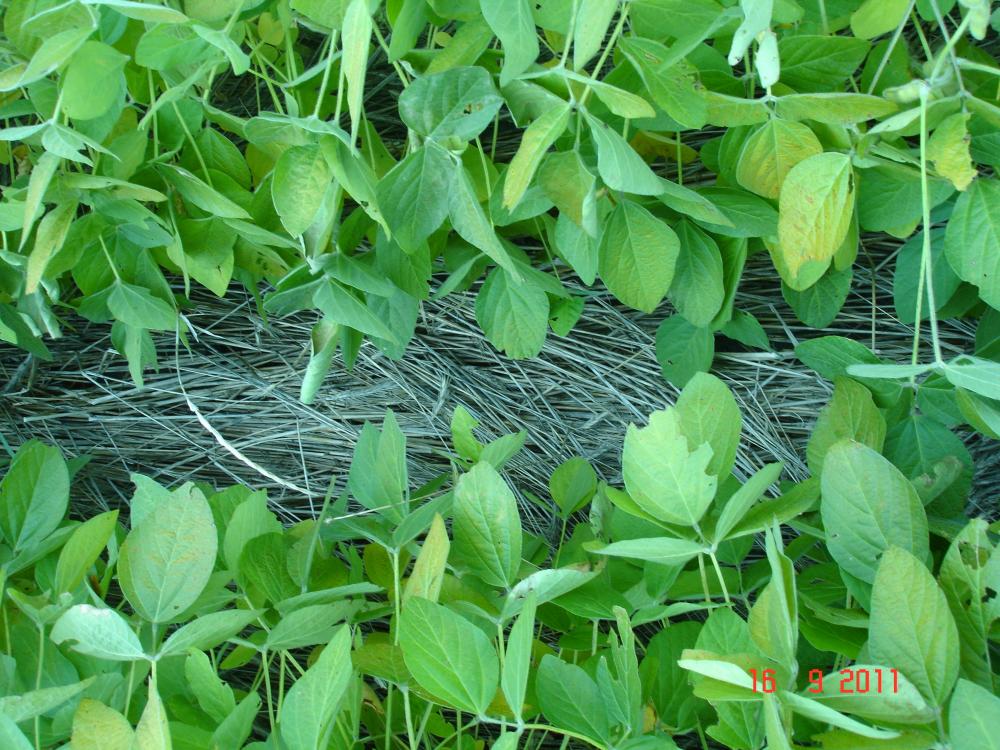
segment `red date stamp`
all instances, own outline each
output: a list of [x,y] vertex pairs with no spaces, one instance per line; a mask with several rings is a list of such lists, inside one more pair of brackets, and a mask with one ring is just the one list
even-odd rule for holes
[[[824,693],[824,679],[839,681],[837,692],[843,694],[898,693],[898,671],[893,668],[888,669],[876,668],[847,668],[826,676],[821,669],[810,670],[808,674],[809,693]],[[754,692],[771,693],[776,692],[775,670],[771,669],[758,670],[750,669]]]

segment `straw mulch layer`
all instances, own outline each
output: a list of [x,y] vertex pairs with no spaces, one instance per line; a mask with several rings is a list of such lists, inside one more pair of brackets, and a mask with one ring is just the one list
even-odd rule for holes
[[[526,448],[509,464],[512,483],[545,498],[550,470],[573,454],[586,457],[607,481],[620,481],[620,447],[627,423],[644,421],[649,412],[673,402],[677,391],[662,379],[654,354],[654,331],[668,310],[645,316],[621,308],[604,291],[582,290],[588,297],[583,318],[567,339],[550,335],[540,358],[514,362],[495,352],[475,323],[472,293],[425,304],[417,333],[402,361],[392,361],[366,343],[352,373],[335,366],[314,405],[305,407],[296,397],[306,362],[310,316],[261,321],[249,295],[231,294],[224,300],[203,297],[187,315],[193,333],[187,352],[167,336],[158,342],[161,364],[140,392],[133,387],[124,360],[113,351],[106,327],[85,327],[54,343],[55,363],[25,363],[24,353],[0,344],[0,417],[10,447],[35,437],[60,446],[68,455],[92,457],[77,483],[77,510],[126,506],[131,471],[146,474],[169,486],[192,479],[222,486],[237,482],[268,489],[275,508],[288,522],[314,513],[332,477],[345,478],[356,438],[364,420],[380,421],[386,407],[394,409],[408,438],[411,480],[419,483],[446,468],[451,412],[462,404],[480,421],[482,439],[518,430],[527,430]],[[717,351],[714,371],[734,390],[744,413],[744,437],[736,471],[745,476],[767,461],[783,460],[789,478],[805,478],[804,446],[817,413],[829,397],[832,387],[793,357],[795,343],[822,333],[800,325],[785,304],[766,258],[757,257],[746,271],[736,306],[753,313],[766,328],[774,352]],[[821,332],[853,336],[898,362],[908,360],[912,330],[892,320],[890,277],[877,269],[874,312],[870,272],[857,271],[852,293],[834,328]],[[972,503],[990,514],[1000,490],[1000,462],[988,442],[972,437],[970,444],[977,466]],[[973,331],[967,323],[951,321],[941,327],[947,353],[967,349]],[[550,529],[550,519],[530,502],[524,506],[539,531]],[[881,261],[890,260],[891,246],[871,247]]]

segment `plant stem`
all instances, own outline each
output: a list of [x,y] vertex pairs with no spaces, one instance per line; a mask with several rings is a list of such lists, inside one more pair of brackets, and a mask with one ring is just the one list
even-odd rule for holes
[[706,571],[704,563],[704,555],[699,552],[698,557],[699,572],[706,602],[711,603],[712,599],[709,588]]
[[722,590],[726,605],[731,607],[732,603],[730,597],[727,586],[725,582],[723,574],[714,551],[711,551],[709,555],[714,568]]

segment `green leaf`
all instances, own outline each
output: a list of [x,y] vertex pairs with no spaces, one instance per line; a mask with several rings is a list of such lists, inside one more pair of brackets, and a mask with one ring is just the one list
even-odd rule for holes
[[909,679],[932,706],[943,706],[958,676],[959,664],[959,647],[957,629],[944,595],[922,561],[903,549],[892,546],[884,553],[874,580],[868,648],[872,661],[895,668]]
[[219,677],[211,660],[203,651],[192,650],[187,656],[184,662],[184,676],[199,706],[217,722],[223,721],[236,707],[233,691],[227,683]]
[[289,612],[269,631],[263,647],[273,652],[302,648],[328,642],[332,636],[335,625],[344,619],[345,611],[343,606],[327,604],[317,604],[299,608]]
[[676,262],[674,274],[669,292],[670,298],[678,312],[694,326],[704,327],[710,324],[722,306],[725,295],[723,275],[723,260],[718,246],[711,237],[691,222],[683,219],[675,226],[680,249]]
[[188,171],[178,166],[163,164],[160,168],[161,173],[177,190],[185,200],[209,214],[220,218],[243,219],[252,219],[247,211]]
[[593,550],[595,554],[636,559],[668,565],[682,565],[698,554],[705,551],[704,545],[690,540],[665,537],[622,540]]
[[696,86],[696,68],[686,60],[678,56],[657,42],[639,37],[625,37],[619,41],[619,47],[638,72],[651,98],[670,118],[686,129],[698,129],[704,126],[709,116],[709,105],[702,89]]
[[225,610],[202,615],[172,633],[160,648],[157,654],[157,660],[171,655],[184,653],[190,649],[205,650],[214,648],[236,635],[260,616],[261,612],[257,610]]
[[641,195],[658,195],[663,192],[661,179],[654,174],[649,167],[623,137],[604,122],[585,112],[584,116],[589,126],[598,153],[598,172],[609,189]]
[[451,188],[455,166],[448,152],[432,141],[428,141],[422,148],[412,152],[380,180],[376,188],[376,196],[379,207],[392,233],[392,237],[406,252],[415,252],[432,232],[436,230],[449,214],[449,204],[448,195]]
[[770,351],[771,347],[767,334],[760,322],[749,312],[737,309],[733,311],[733,317],[720,328],[719,332],[725,336],[739,342],[747,347]]
[[402,613],[399,625],[399,640],[406,666],[420,685],[445,704],[476,715],[483,715],[493,699],[499,683],[499,669],[497,655],[490,641],[481,630],[459,615],[443,606],[420,598],[412,598],[407,604]]
[[766,198],[777,199],[785,179],[791,169],[804,160],[822,153],[823,149],[818,139],[810,128],[800,123],[776,118],[772,118],[747,138],[741,151],[736,169],[736,178],[741,186]]
[[934,162],[935,171],[941,176],[950,180],[957,190],[964,191],[978,174],[970,155],[970,136],[966,126],[971,114],[962,112],[947,117],[937,125],[927,143],[927,158]]
[[497,236],[495,229],[479,202],[472,182],[465,168],[459,166],[453,170],[453,180],[448,188],[449,204],[449,213],[453,227],[457,234],[484,253],[512,276],[519,283],[522,279],[521,274],[513,260]]
[[237,572],[240,558],[246,544],[252,539],[263,534],[280,532],[282,527],[276,516],[267,508],[267,496],[265,492],[253,492],[237,506],[226,524],[222,547],[222,557],[229,571]]
[[[924,237],[922,230],[906,241],[900,249],[896,259],[896,265],[893,281],[893,297],[896,313],[901,322],[911,324],[915,321],[918,289],[923,288],[923,297],[921,301],[921,320],[929,319],[930,307],[926,278],[921,279],[921,263]],[[952,268],[946,257],[945,248],[945,229],[931,229],[931,274],[935,299],[938,310],[951,298],[958,289],[961,281]]]
[[66,464],[59,450],[34,440],[23,443],[16,453],[0,485],[0,527],[6,544],[16,552],[28,550],[37,546],[55,531],[65,516],[69,498],[69,475]]
[[821,36],[817,35],[798,34],[781,37],[778,46],[781,62],[781,81],[800,92],[823,92],[837,89],[855,72],[867,55],[870,44],[862,39],[836,35]]
[[172,750],[171,733],[166,710],[158,691],[155,676],[151,676],[148,685],[148,695],[147,702],[136,728],[134,742],[135,750]]
[[516,717],[520,718],[525,700],[531,664],[532,646],[534,639],[535,618],[537,598],[533,592],[529,592],[524,601],[523,608],[511,628],[507,640],[501,678],[501,687],[509,705],[514,712]]
[[1000,716],[1000,698],[986,689],[967,680],[960,679],[955,689],[949,709],[950,742],[953,750],[997,750],[1000,746],[1000,738],[996,730],[996,721]]
[[707,327],[695,327],[680,315],[674,315],[663,320],[656,332],[656,358],[660,365],[663,377],[677,388],[682,388],[697,372],[707,372],[711,367],[715,353],[713,332]]
[[848,231],[853,210],[853,178],[850,158],[843,154],[831,152],[806,158],[790,170],[782,186],[779,204],[778,249],[775,262],[784,281],[793,289],[801,290],[809,287],[822,276]]
[[906,18],[911,6],[910,0],[867,0],[851,15],[850,24],[854,36],[860,39],[870,39],[892,31]]
[[464,566],[489,585],[508,588],[515,583],[521,563],[521,524],[516,499],[504,480],[489,463],[480,462],[460,478],[456,486],[453,513],[453,554]]
[[128,721],[122,714],[98,701],[90,698],[82,698],[73,715],[71,743],[76,750],[133,750],[134,731]]
[[203,591],[211,575],[217,555],[218,536],[210,508],[203,495],[196,490],[187,495],[174,495],[157,505],[139,526],[134,527],[121,546],[118,565],[120,586],[135,611],[146,620],[155,623],[168,622],[189,608]]
[[877,452],[881,452],[886,433],[886,422],[874,403],[870,391],[859,383],[839,376],[835,381],[835,389],[830,403],[822,409],[809,440],[806,453],[810,472],[815,476],[821,475],[826,454],[839,441],[849,439],[870,447]]
[[715,526],[714,538],[717,544],[726,539],[729,535],[744,518],[752,507],[768,488],[777,481],[783,468],[781,462],[766,465],[749,478],[743,485],[726,500]]
[[275,165],[271,189],[272,200],[283,225],[290,235],[297,238],[309,228],[320,209],[328,186],[332,179],[332,173],[319,147],[320,146],[292,146],[283,152]]
[[279,714],[280,736],[289,747],[304,748],[322,747],[330,733],[332,725],[353,677],[350,654],[351,646],[351,631],[349,626],[343,626],[324,648],[315,662],[292,686],[286,695]]
[[43,78],[67,61],[70,57],[85,41],[94,32],[94,26],[62,30],[47,36],[32,56],[30,60],[18,79],[4,86],[4,90],[10,90],[27,85]]
[[171,24],[187,23],[188,19],[183,13],[168,7],[129,0],[80,0],[83,5],[105,6],[112,8],[118,13],[128,18],[154,23]]
[[734,464],[742,426],[741,415],[732,392],[718,377],[706,373],[697,373],[688,381],[676,402],[676,409],[682,432],[687,439],[689,448],[693,450],[707,442],[712,451],[712,457],[707,466],[707,473],[723,479],[729,476]]
[[[912,166],[886,162],[871,168],[861,169],[856,172],[858,183],[857,211],[861,229],[872,231],[887,231],[899,234],[899,228],[905,228],[905,235],[912,231],[909,227],[921,219],[923,207],[920,172]],[[928,175],[928,202],[932,209],[946,200],[955,190],[947,180]]]
[[882,730],[868,726],[841,713],[825,703],[784,690],[780,695],[783,705],[795,712],[816,721],[845,729],[859,736],[879,740],[893,739],[900,736],[900,732],[891,730]]
[[[537,184],[560,211],[560,218],[565,216],[590,237],[598,237],[598,221],[594,187],[596,179],[590,172],[577,151],[573,151],[549,153],[537,171]],[[568,259],[586,283],[589,277]],[[591,276],[589,283],[593,281]]]
[[73,54],[62,78],[62,106],[65,113],[73,118],[85,120],[96,118],[111,110],[117,100],[122,99],[125,91],[124,67],[129,58],[108,45],[98,41],[87,41]]
[[491,124],[503,101],[493,84],[488,71],[482,67],[454,67],[446,71],[422,76],[413,81],[399,97],[399,111],[403,122],[420,135],[439,141],[452,138],[465,142],[473,139]]
[[482,287],[476,300],[476,318],[491,343],[513,359],[530,358],[537,356],[541,350],[546,336],[549,312],[549,299],[544,291],[529,280],[515,283],[504,269],[496,268],[488,276]]
[[648,425],[641,429],[630,423],[625,436],[622,461],[623,473],[626,489],[641,509],[658,519],[670,523],[692,526],[700,520],[714,497],[718,479],[707,471],[713,455],[712,447],[704,443],[691,451],[682,430],[681,418],[675,408],[651,413]]
[[562,107],[551,109],[544,113],[528,126],[523,135],[518,149],[510,163],[504,183],[503,196],[503,204],[508,210],[512,209],[519,203],[548,149],[562,134],[568,125],[571,111],[571,105],[567,104]]
[[821,480],[822,494],[821,514],[828,537],[828,547],[831,555],[846,572],[867,583],[875,581],[880,556],[891,547],[899,547],[912,553],[922,560],[929,560],[927,522],[923,507],[914,488],[899,470],[874,450],[860,443],[843,441],[830,448],[823,463]]
[[107,299],[108,309],[115,318],[131,326],[154,330],[174,330],[177,319],[175,310],[166,302],[153,294],[146,288],[116,280]]
[[607,702],[595,681],[579,666],[566,663],[547,653],[539,665],[536,678],[536,690],[540,706],[546,717],[554,726],[583,734],[599,742],[607,742],[609,735],[609,720]]
[[67,543],[60,552],[56,567],[53,589],[56,593],[71,592],[80,585],[89,570],[107,545],[117,523],[118,511],[114,510],[94,516],[75,528]]
[[969,188],[959,196],[947,226],[945,241],[945,254],[951,266],[961,279],[978,286],[981,298],[994,308],[1000,309],[1000,217],[1000,180],[980,178],[973,181]]
[[850,291],[853,274],[851,267],[839,271],[832,265],[826,271],[821,278],[808,288],[800,291],[793,289],[782,281],[782,296],[802,322],[813,328],[825,328],[833,322],[842,308]]
[[504,54],[504,63],[499,79],[500,87],[504,86],[530,68],[540,53],[536,30],[529,0],[480,0],[480,8],[484,18],[503,46]]
[[601,238],[599,250],[599,268],[601,276],[612,293],[625,304],[646,312],[652,312],[659,304],[671,286],[679,253],[679,239],[667,224],[636,203],[625,200],[620,202],[607,220]]
[[398,338],[392,329],[348,288],[327,276],[316,289],[313,295],[313,303],[328,319],[372,336],[397,343]]
[[84,654],[111,661],[134,661],[147,658],[138,638],[123,618],[113,609],[99,608],[86,604],[79,604],[70,608],[57,620],[52,629],[51,638],[57,645],[69,640],[73,649]]

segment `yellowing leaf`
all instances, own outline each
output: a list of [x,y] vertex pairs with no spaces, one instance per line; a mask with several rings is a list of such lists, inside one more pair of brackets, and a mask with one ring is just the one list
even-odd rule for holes
[[797,164],[805,159],[822,153],[822,146],[812,130],[804,124],[777,118],[772,118],[758,129],[747,139],[740,155],[735,177],[741,186],[764,197],[774,199],[779,197],[781,186],[790,170]]
[[854,185],[850,158],[843,154],[830,152],[808,157],[789,171],[780,192],[777,253],[780,258],[779,271],[787,284],[794,289],[801,290],[810,286],[822,276],[848,231],[853,210]]
[[121,713],[94,699],[83,698],[73,715],[72,734],[72,745],[75,750],[131,750],[134,734],[132,727]]
[[436,513],[432,522],[403,593],[404,603],[411,597],[416,596],[436,602],[440,592],[450,547],[450,541],[441,515]]
[[965,190],[978,173],[971,160],[969,148],[971,138],[965,126],[969,117],[969,113],[957,113],[948,117],[937,126],[927,142],[927,156],[933,162],[938,174],[950,180],[958,190]]

